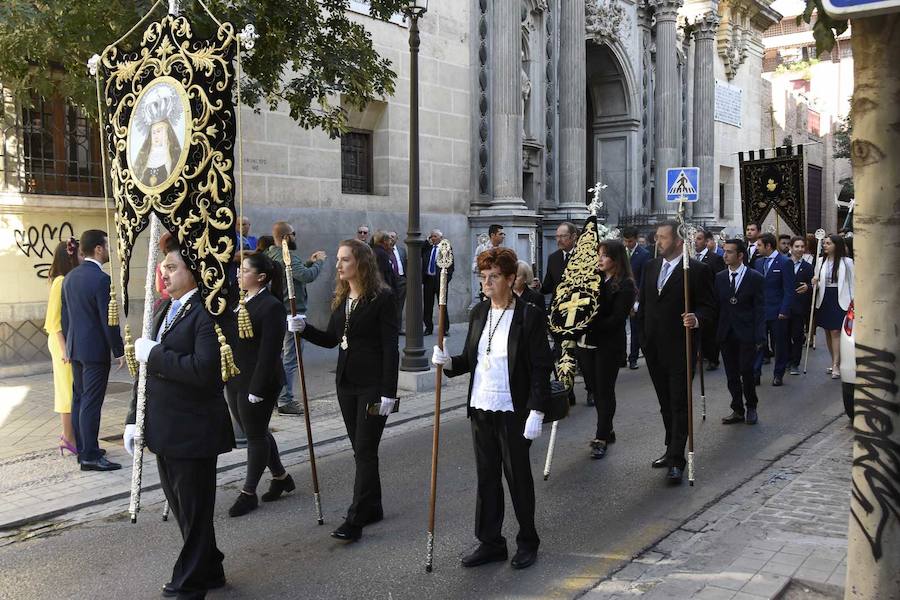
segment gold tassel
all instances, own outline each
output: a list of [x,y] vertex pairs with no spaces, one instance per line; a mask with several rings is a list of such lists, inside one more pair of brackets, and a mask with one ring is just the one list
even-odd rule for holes
[[253,332],[252,323],[246,305],[246,291],[241,289],[240,296],[240,300],[238,314],[238,328],[240,339],[249,339],[253,337]]
[[115,327],[119,325],[119,312],[114,285],[110,284],[110,299],[108,307],[108,326]]
[[139,366],[136,358],[135,347],[129,325],[125,324],[125,331],[124,348],[125,354],[125,358],[130,374],[134,377],[138,376],[138,370]]
[[218,324],[215,324],[215,330],[220,346],[221,363],[222,381],[226,382],[233,377],[241,373],[236,365],[231,347],[228,345],[227,340]]

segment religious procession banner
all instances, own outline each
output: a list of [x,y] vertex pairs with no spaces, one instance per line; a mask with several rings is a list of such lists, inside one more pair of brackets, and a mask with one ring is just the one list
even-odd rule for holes
[[100,57],[99,66],[104,83],[102,115],[105,149],[111,158],[109,171],[116,207],[115,216],[126,313],[130,260],[137,235],[147,227],[152,213],[156,214],[165,228],[179,241],[185,261],[197,277],[199,290],[210,313],[220,316],[226,308],[229,265],[235,249],[234,169],[235,131],[235,108],[233,98],[235,72],[233,65],[238,42],[231,23],[220,24],[212,39],[197,39],[185,17],[168,16],[147,26],[139,47],[127,51],[111,45]]
[[801,235],[806,233],[804,171],[803,146],[797,146],[795,154],[792,146],[777,148],[773,157],[767,157],[762,149],[757,159],[751,150],[748,161],[744,157],[744,153],[739,153],[740,179],[744,225],[751,223],[762,223],[773,208],[795,234]]

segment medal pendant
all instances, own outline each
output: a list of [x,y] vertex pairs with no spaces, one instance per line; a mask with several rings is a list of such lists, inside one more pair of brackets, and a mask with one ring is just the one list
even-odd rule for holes
[[485,356],[484,364],[486,369],[490,369],[491,367],[491,359],[489,354]]
[[730,298],[730,303],[733,305],[737,304],[737,298],[733,296],[733,297]]
[[343,336],[340,345],[341,349],[346,350],[348,349],[349,345],[346,336]]

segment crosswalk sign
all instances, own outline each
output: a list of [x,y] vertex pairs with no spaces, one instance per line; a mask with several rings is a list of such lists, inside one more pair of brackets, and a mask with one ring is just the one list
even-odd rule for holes
[[667,202],[697,202],[699,197],[699,167],[678,167],[672,168],[666,170],[666,198]]

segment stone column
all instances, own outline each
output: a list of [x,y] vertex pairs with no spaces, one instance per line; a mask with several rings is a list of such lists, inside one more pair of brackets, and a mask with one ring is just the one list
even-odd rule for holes
[[656,29],[656,78],[654,94],[656,111],[655,155],[656,159],[656,205],[658,209],[666,206],[665,198],[666,190],[666,169],[679,166],[681,151],[679,143],[679,133],[681,126],[681,93],[676,52],[678,43],[677,28],[677,14],[683,0],[655,0]]
[[715,166],[714,140],[715,136],[714,112],[715,106],[714,88],[715,76],[715,41],[719,19],[716,13],[710,11],[696,20],[694,27],[695,50],[694,55],[693,133],[693,165],[700,168],[699,197],[695,212],[703,216],[715,216],[714,188],[715,176],[714,170]]
[[563,0],[560,5],[560,41],[558,79],[559,83],[559,209],[584,208],[587,196],[586,155],[586,67],[585,0]]
[[521,0],[495,0],[492,4],[490,37],[492,45],[491,68],[491,150],[492,163],[491,182],[492,208],[512,208],[525,207],[522,195],[522,158],[523,124],[521,86]]

